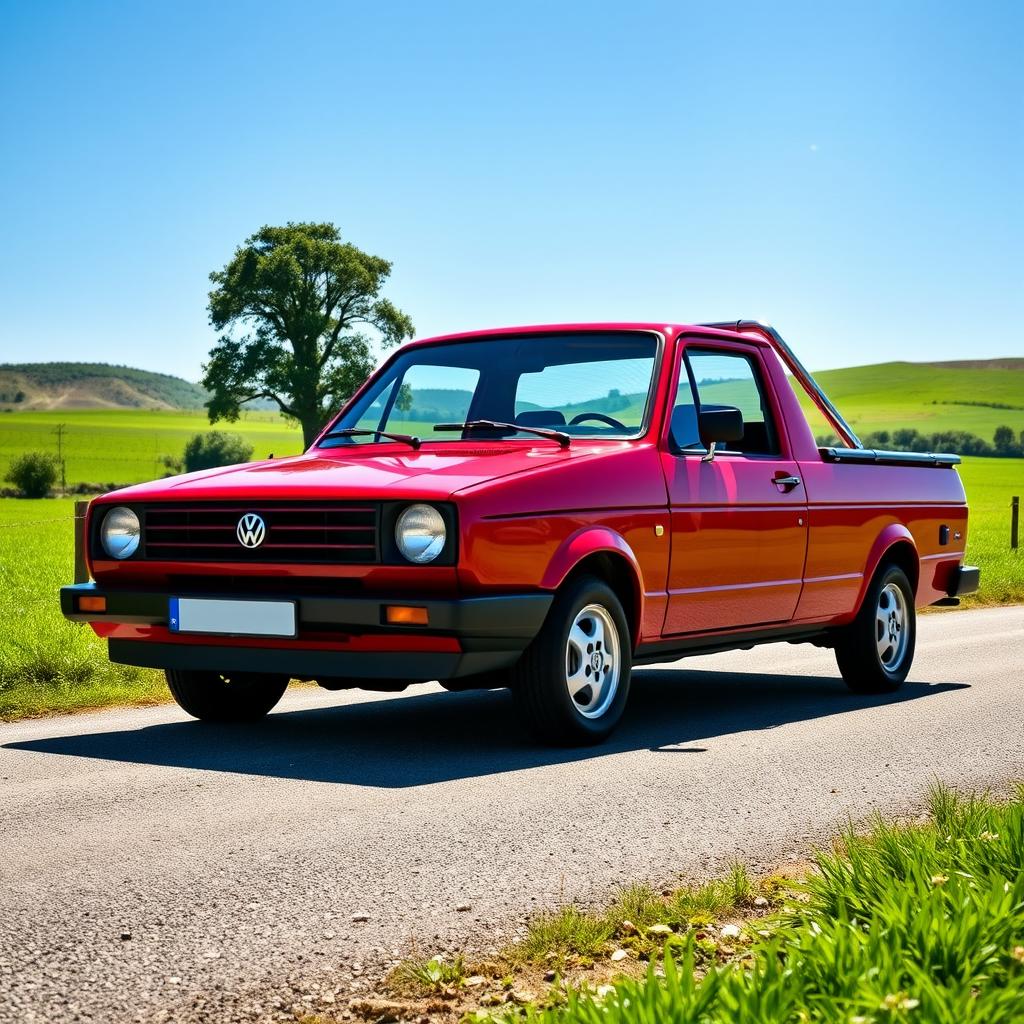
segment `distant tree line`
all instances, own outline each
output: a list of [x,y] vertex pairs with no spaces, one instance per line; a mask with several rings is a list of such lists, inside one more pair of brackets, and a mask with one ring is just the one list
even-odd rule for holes
[[[1024,457],[1024,430],[1017,435],[1011,427],[1003,425],[996,428],[991,443],[975,434],[964,431],[941,431],[933,433],[923,433],[914,428],[905,428],[892,431],[882,430],[862,435],[861,440],[864,447],[869,448],[916,452],[947,452],[962,455],[992,457]],[[833,433],[816,437],[817,444],[823,448],[839,445],[839,440]]]

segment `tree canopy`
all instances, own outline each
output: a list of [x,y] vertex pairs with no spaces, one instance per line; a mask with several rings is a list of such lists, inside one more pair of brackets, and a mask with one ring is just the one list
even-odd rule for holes
[[210,354],[201,383],[214,395],[208,403],[210,421],[237,419],[243,402],[266,397],[302,425],[305,445],[310,445],[335,409],[355,391],[373,369],[373,341],[389,346],[413,335],[411,319],[379,293],[391,271],[391,263],[341,240],[340,232],[332,223],[289,223],[282,227],[265,226],[244,242],[224,269],[209,275],[214,287],[209,294],[209,320],[217,331],[225,331]]

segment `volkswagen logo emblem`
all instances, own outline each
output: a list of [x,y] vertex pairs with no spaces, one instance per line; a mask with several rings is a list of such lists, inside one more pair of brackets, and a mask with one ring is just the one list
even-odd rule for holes
[[247,513],[239,520],[236,529],[236,535],[239,542],[242,546],[252,549],[259,547],[266,538],[266,525],[262,517],[255,513]]

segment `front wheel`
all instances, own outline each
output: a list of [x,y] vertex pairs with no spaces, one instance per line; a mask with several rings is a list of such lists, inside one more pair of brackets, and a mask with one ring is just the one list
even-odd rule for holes
[[252,673],[221,673],[205,671],[166,670],[165,674],[171,694],[180,707],[190,715],[200,720],[210,722],[234,722],[255,721],[267,715],[277,704],[286,690],[289,680],[287,676],[268,675]]
[[579,577],[557,594],[541,631],[511,671],[512,689],[531,728],[546,742],[561,745],[582,745],[600,742],[610,734],[622,716],[629,690],[631,671],[631,639],[626,617],[618,597],[604,582],[593,577]]
[[913,591],[905,572],[897,566],[891,565],[880,570],[873,580],[857,618],[845,628],[836,646],[836,658],[842,677],[851,691],[862,694],[877,694],[895,691],[906,679],[914,657],[916,636],[916,620]]

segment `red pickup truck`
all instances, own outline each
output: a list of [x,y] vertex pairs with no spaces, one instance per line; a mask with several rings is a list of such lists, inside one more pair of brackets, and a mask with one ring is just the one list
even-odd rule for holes
[[[114,662],[165,669],[171,693],[186,712],[203,720],[252,720],[272,710],[293,677],[326,687],[389,690],[436,678],[446,690],[510,687],[536,733],[554,743],[588,743],[606,738],[624,713],[632,666],[783,640],[834,647],[842,677],[855,693],[891,692],[905,680],[915,652],[915,606],[949,603],[978,588],[979,570],[963,564],[968,512],[954,456],[867,450],[775,330],[752,320],[703,325],[593,324],[506,329],[426,339],[402,346],[381,366],[304,455],[196,473],[123,489],[94,500],[80,534],[92,578],[61,589],[63,613],[107,638]],[[840,446],[818,448],[793,387],[803,388],[843,440]]]

